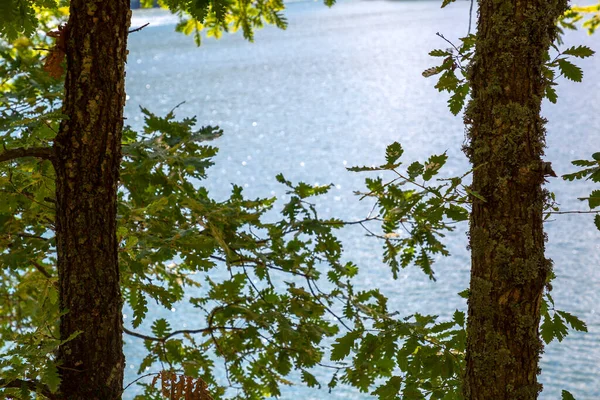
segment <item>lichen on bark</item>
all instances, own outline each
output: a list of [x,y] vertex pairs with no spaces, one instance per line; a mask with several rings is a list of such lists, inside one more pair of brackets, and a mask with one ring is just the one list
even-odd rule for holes
[[469,142],[465,152],[475,168],[472,189],[486,200],[474,199],[469,231],[472,262],[467,335],[466,371],[464,386],[465,398],[472,400],[536,399],[542,388],[537,379],[539,358],[543,348],[539,337],[540,307],[543,291],[551,270],[551,261],[544,257],[543,207],[544,203],[543,176],[535,167],[541,165],[545,139],[545,121],[540,114],[544,85],[541,72],[545,56],[556,35],[555,21],[566,9],[566,1],[520,0],[480,0],[476,49],[468,74],[472,96],[465,113]]
[[124,363],[122,336],[122,302],[119,284],[118,247],[116,232],[116,199],[121,153],[121,136],[125,98],[124,85],[127,33],[130,17],[129,0],[98,1],[71,0],[66,43],[66,62],[67,68],[63,113],[66,117],[62,123],[54,144],[56,175],[56,232],[60,298],[61,309],[68,312],[61,317],[60,332],[63,340],[79,330],[80,335],[60,347],[58,356],[61,379],[60,394],[70,400],[88,399],[111,400],[120,398],[122,392]]

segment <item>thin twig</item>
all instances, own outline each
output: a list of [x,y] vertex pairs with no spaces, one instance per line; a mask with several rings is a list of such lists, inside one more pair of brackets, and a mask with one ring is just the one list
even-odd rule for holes
[[[261,261],[263,260],[258,260],[250,258],[246,258],[238,257],[238,259],[232,260],[229,261],[229,265],[233,267],[244,267],[244,263],[254,263],[258,265],[264,265],[266,268],[283,272],[289,273],[293,275],[300,276],[307,278],[309,277],[308,275],[298,271],[286,270],[280,267],[275,266],[272,264],[268,264]],[[223,262],[228,262],[225,258],[213,255],[210,255],[209,258]]]
[[437,31],[436,35],[441,38],[448,43],[456,50],[458,54],[462,55],[461,51],[456,47],[456,45],[449,40],[442,34],[438,32]]
[[[226,378],[230,386],[232,385],[230,375],[229,366],[229,362],[226,355],[221,348],[219,344],[212,331],[210,331],[210,336],[213,343],[218,352],[223,358],[225,370]],[[226,306],[218,306],[212,310],[209,316],[209,326],[211,326],[215,315],[217,311],[226,308]]]
[[129,384],[125,386],[122,392],[122,393],[130,387],[130,386],[144,378],[155,375],[159,375],[159,373],[149,373],[144,375],[143,375],[130,382]]
[[594,210],[590,211],[558,211],[544,212],[544,214],[596,214],[600,213],[600,210],[592,211]]
[[310,291],[313,296],[326,310],[328,312],[335,318],[336,318],[341,325],[345,327],[348,331],[352,331],[352,329],[345,323],[341,317],[340,317],[335,313],[325,304],[323,302],[319,297],[314,291],[312,287],[310,279],[306,278],[308,285]]
[[149,25],[151,23],[147,23],[139,27],[128,31],[129,34],[132,33],[140,31]]

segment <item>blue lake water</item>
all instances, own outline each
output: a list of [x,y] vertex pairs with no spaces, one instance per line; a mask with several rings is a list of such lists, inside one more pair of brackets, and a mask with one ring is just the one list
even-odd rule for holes
[[[452,41],[468,33],[469,2],[460,2],[442,10],[437,2],[364,2],[343,2],[330,9],[316,2],[295,2],[288,5],[289,28],[284,32],[270,27],[256,33],[256,43],[247,43],[239,34],[227,35],[220,40],[205,39],[201,48],[196,48],[191,38],[173,32],[174,20],[169,14],[153,9],[134,13],[133,28],[149,21],[152,25],[130,36],[130,51],[127,72],[127,123],[140,128],[139,104],[163,114],[185,99],[177,116],[197,116],[201,124],[219,124],[226,134],[214,143],[221,149],[206,185],[216,198],[225,197],[232,182],[242,185],[251,197],[285,193],[273,177],[281,171],[289,180],[338,185],[318,205],[323,214],[350,220],[365,217],[370,208],[351,193],[363,188],[364,175],[347,172],[346,166],[382,163],[385,146],[396,140],[403,144],[406,162],[448,150],[449,160],[444,173],[453,176],[469,169],[468,162],[460,149],[465,137],[461,118],[452,116],[446,107],[447,96],[434,90],[435,78],[425,79],[420,73],[437,61],[427,55],[431,49],[449,47],[435,33],[440,32]],[[541,399],[559,399],[561,389],[569,389],[577,399],[600,399],[600,232],[595,229],[590,215],[561,215],[546,223],[548,256],[554,260],[556,275],[554,295],[558,308],[578,315],[588,323],[589,334],[571,334],[562,343],[549,345],[543,357],[541,379],[545,387]],[[449,317],[455,309],[467,307],[456,294],[468,286],[469,260],[465,225],[446,238],[452,257],[438,260],[435,266],[438,282],[432,283],[415,268],[404,269],[396,282],[381,261],[381,245],[359,228],[346,230],[342,233],[347,257],[361,266],[361,285],[381,288],[390,298],[392,307],[406,315],[417,311]],[[584,82],[579,84],[560,80],[558,105],[544,104],[543,113],[548,119],[547,157],[559,175],[574,171],[569,162],[600,150],[600,58],[577,61],[584,71]],[[548,184],[564,210],[586,210],[586,205],[576,199],[590,193],[591,183],[569,183],[555,178]],[[326,390],[308,389],[299,384],[283,390],[282,398],[323,399],[369,399],[374,397],[343,386],[328,394]],[[193,308],[180,304],[175,311],[153,310],[152,317],[167,316],[175,329],[198,328]],[[127,383],[133,379],[144,350],[139,339],[126,337]],[[567,35],[567,45],[584,43],[600,52],[600,39],[580,32]],[[314,371],[327,383],[328,371]],[[136,391],[130,387],[124,398],[132,399]],[[148,324],[138,329],[147,334]]]

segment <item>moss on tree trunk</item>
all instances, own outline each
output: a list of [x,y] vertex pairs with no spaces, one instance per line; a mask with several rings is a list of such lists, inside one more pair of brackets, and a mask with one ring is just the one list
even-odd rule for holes
[[59,348],[59,370],[62,378],[61,391],[66,400],[97,399],[107,400],[120,398],[123,384],[124,358],[122,348],[122,303],[119,285],[118,246],[116,235],[116,197],[121,156],[121,136],[125,98],[124,84],[127,32],[130,17],[129,0],[92,1],[88,0],[71,0],[66,42],[67,71],[63,112],[67,117],[62,123],[55,142],[57,185],[57,222],[56,229],[60,298],[61,308],[69,311],[60,320],[60,332],[63,339],[78,331],[83,333]]
[[473,94],[465,115],[470,143],[465,150],[475,168],[472,189],[484,197],[485,202],[475,198],[471,215],[470,242],[472,261],[467,336],[466,374],[464,385],[465,398],[472,400],[536,399],[542,387],[537,381],[539,356],[544,348],[539,338],[540,306],[544,288],[551,270],[552,262],[544,256],[543,210],[544,198],[541,158],[545,144],[544,119],[539,115],[544,88],[541,69],[545,55],[556,35],[555,20],[566,10],[566,1],[526,0],[481,0],[479,4],[479,14],[476,52],[468,74]]

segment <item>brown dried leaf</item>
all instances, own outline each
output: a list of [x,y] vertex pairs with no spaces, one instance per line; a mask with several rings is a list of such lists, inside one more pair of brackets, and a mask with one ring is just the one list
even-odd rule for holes
[[55,31],[47,32],[47,36],[55,38],[55,45],[50,51],[48,57],[46,57],[43,68],[50,76],[56,79],[60,78],[64,72],[64,69],[62,63],[66,55],[66,47],[67,25],[62,25]]
[[64,69],[62,65],[65,55],[65,53],[59,50],[53,49],[46,58],[44,64],[43,68],[52,78],[58,79],[63,75]]

